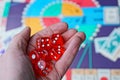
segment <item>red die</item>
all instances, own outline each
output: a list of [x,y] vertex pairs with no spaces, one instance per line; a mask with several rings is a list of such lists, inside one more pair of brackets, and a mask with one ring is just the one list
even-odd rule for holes
[[51,38],[52,40],[52,44],[55,45],[63,45],[64,43],[63,37],[61,35],[57,33],[58,34],[53,34]]
[[40,55],[41,59],[45,60],[46,61],[51,61],[52,60],[50,56],[49,57],[49,52],[46,50],[41,50],[43,49],[39,50],[40,51]]
[[51,49],[50,51],[50,55],[52,59],[56,61],[60,59],[60,58],[63,54],[65,50],[62,46],[58,45],[58,46]]
[[43,71],[42,69],[42,74],[40,75],[44,76],[48,75],[49,71],[50,73],[52,69],[52,63],[50,62],[46,62],[46,67],[45,67]]
[[35,73],[35,75],[39,77],[40,76],[45,76],[52,70],[52,66],[51,62],[45,62],[44,60],[40,59],[34,66],[33,64],[33,69]]
[[32,63],[32,64],[36,63],[39,59],[40,58],[39,53],[37,50],[34,50],[29,53],[29,57]]
[[51,45],[50,38],[48,37],[45,37],[41,38],[41,47],[40,45],[41,49],[49,50],[51,47],[50,43]]
[[50,43],[51,45],[50,38],[48,37],[41,37],[43,38],[39,38],[36,40],[37,48],[39,48],[49,50],[51,47]]

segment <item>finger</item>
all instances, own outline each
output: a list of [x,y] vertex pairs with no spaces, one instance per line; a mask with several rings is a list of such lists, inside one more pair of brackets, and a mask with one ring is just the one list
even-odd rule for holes
[[61,58],[56,64],[56,67],[58,71],[60,74],[61,75],[63,76],[64,75],[66,71],[69,67],[71,64],[73,60],[76,55],[76,54],[79,49],[80,44],[84,41],[85,37],[86,36],[82,33],[79,33],[79,32],[75,34],[70,41],[67,42],[71,42],[68,44],[70,45],[66,47],[68,47],[65,52],[63,56]]
[[63,37],[65,42],[67,42],[77,31],[75,29],[71,29],[67,31],[62,34]]
[[66,30],[67,32],[68,26],[66,23],[60,22],[62,23],[58,23],[51,26],[43,30],[38,32],[36,35],[38,35],[42,37],[46,36],[50,36],[55,33],[64,33]]
[[61,34],[65,32],[66,30],[67,32],[68,26],[66,23],[58,23],[56,24],[55,24],[43,30],[38,32],[34,35],[32,36],[29,43],[30,45],[28,49],[28,53],[31,49],[34,49],[36,45],[36,39],[39,37],[46,37],[50,36],[55,33],[61,33]]
[[65,43],[64,47],[67,48],[70,44],[72,40],[73,40],[75,36],[78,36],[83,35],[82,39],[84,40],[86,36],[85,35],[83,32],[79,32],[76,34]]
[[14,50],[18,51],[17,50],[26,52],[26,48],[27,48],[30,36],[30,33],[31,31],[29,27],[26,27],[23,31],[17,34],[12,40],[7,50],[8,52],[11,51],[16,51]]

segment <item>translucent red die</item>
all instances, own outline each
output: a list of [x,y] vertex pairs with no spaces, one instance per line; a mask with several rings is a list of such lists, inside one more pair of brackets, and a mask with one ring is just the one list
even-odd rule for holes
[[46,61],[51,61],[52,60],[50,56],[49,57],[49,53],[48,50],[43,49],[39,49],[40,54],[41,58],[42,59]]
[[33,50],[29,53],[29,57],[32,63],[33,64],[37,62],[40,58],[39,52],[35,49]]
[[58,34],[53,34],[51,38],[52,42],[52,45],[63,45],[64,44],[64,40],[62,36],[60,35],[62,34],[56,33]]
[[50,43],[51,45],[50,38],[48,37],[41,37],[43,38],[39,38],[36,40],[37,48],[39,48],[49,50],[51,48]]
[[52,63],[50,62],[45,62],[44,60],[40,59],[34,66],[33,64],[33,69],[35,73],[36,76],[44,76],[48,75],[48,74],[52,69]]
[[62,46],[59,45],[53,48],[49,51],[50,55],[50,56],[53,60],[58,61],[61,57],[63,54],[65,50]]

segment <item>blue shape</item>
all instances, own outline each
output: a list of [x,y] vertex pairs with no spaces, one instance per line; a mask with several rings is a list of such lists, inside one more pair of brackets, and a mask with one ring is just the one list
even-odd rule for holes
[[103,20],[103,7],[98,8],[94,7],[90,7],[92,8],[82,8],[84,15],[84,17],[86,21],[85,25],[86,24],[94,24],[92,25],[96,24],[94,25],[99,24],[103,24],[104,23]]
[[99,24],[103,25],[104,21],[103,23],[103,18],[101,17],[102,18],[98,17],[99,18],[89,17],[87,15],[86,19],[86,23],[85,24],[91,25],[95,25]]
[[64,22],[68,23],[69,28],[75,28],[75,25],[78,25],[82,23],[83,21],[83,17],[64,17],[62,20],[62,22]]
[[87,8],[82,8],[84,15],[90,17],[95,17],[95,18],[99,17],[103,17],[103,7],[98,7],[100,8],[94,7],[91,7]]
[[70,29],[71,28],[75,28],[76,25],[80,25],[78,26],[83,25],[92,25],[103,24],[103,18],[97,18],[86,16],[85,16],[77,17],[79,16],[75,17],[71,16],[73,17],[64,17],[62,20],[62,22],[64,22],[68,23]]

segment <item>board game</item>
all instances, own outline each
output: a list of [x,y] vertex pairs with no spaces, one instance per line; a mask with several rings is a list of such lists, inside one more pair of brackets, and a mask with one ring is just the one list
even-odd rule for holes
[[[48,27],[53,24],[60,22],[65,22],[69,25],[69,29],[73,28],[80,32],[84,32],[86,35],[86,39],[81,46],[77,55],[75,59],[70,68],[63,79],[66,80],[116,80],[120,80],[120,28],[120,0],[44,0],[11,0],[13,1],[4,0],[7,2],[4,2],[7,6],[3,17],[0,14],[0,24],[3,20],[4,24],[0,27],[0,38],[0,54],[4,54],[6,48],[14,35],[21,31],[25,26],[30,26],[32,30],[32,34],[45,28]],[[2,12],[2,9],[0,9],[0,12]],[[68,76],[71,75],[71,77]],[[7,37],[4,36],[6,35]]]

